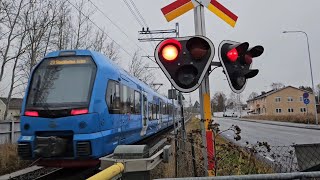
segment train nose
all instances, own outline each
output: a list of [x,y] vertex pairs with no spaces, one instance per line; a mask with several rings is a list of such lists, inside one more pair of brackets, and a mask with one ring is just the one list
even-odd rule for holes
[[53,136],[47,137],[38,137],[40,136],[36,137],[36,147],[34,151],[36,157],[41,157],[47,158],[60,156],[62,155],[66,152],[67,148],[67,139],[62,138]]

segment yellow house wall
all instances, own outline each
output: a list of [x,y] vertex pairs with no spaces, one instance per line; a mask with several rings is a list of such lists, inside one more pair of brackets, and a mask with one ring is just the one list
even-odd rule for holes
[[[267,115],[289,115],[306,114],[302,112],[301,112],[300,108],[307,107],[308,113],[312,113],[312,115],[315,111],[314,110],[315,97],[313,94],[309,94],[309,96],[310,104],[306,106],[303,101],[299,101],[301,96],[302,98],[304,91],[297,89],[289,87],[289,88],[284,89],[270,95],[266,97],[266,101]],[[277,107],[281,109],[281,113],[276,113],[276,112]],[[294,101],[290,102],[288,101],[288,97],[292,97]],[[276,102],[276,97],[280,97],[281,101],[280,102]],[[288,112],[288,108],[293,108],[293,112]]]

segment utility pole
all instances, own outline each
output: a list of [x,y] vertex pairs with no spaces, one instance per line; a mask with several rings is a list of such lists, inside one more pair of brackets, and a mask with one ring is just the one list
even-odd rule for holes
[[[212,144],[213,140],[213,136],[212,131],[208,131],[208,124],[211,119],[211,115],[210,94],[209,78],[209,74],[207,71],[206,74],[199,89],[200,108],[201,114],[201,127],[203,146],[207,148],[206,149],[202,149],[202,153],[204,160],[204,165],[207,169],[208,170],[204,173],[207,175],[212,176],[213,174],[212,169],[213,171],[212,163],[214,151],[213,153],[213,146],[211,147],[207,147],[207,144]],[[195,31],[195,35],[199,35],[206,36],[205,26],[204,7],[200,2],[198,6],[194,8],[194,15]],[[208,153],[210,156],[210,166],[208,166]]]

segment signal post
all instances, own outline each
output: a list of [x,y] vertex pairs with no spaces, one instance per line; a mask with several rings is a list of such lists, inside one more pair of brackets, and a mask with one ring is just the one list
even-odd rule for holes
[[[207,7],[211,12],[215,14],[231,26],[234,27],[238,18],[238,17],[226,8],[216,0],[177,0],[172,3],[161,9],[162,12],[167,20],[170,21],[183,14],[193,9],[194,9],[194,13],[195,35],[202,36],[206,36],[205,26],[204,11],[204,7]],[[203,144],[207,150],[203,149],[204,167],[207,167],[206,175],[212,176],[215,164],[214,159],[214,153],[215,155],[213,144],[213,132],[208,128],[212,118],[211,112],[210,95],[209,74],[207,66],[202,69],[204,76],[199,77],[200,83],[196,87],[198,88],[200,84],[199,93],[201,115],[201,119],[204,123],[201,123]],[[163,71],[164,67],[158,63]],[[157,62],[160,62],[158,58],[156,56]],[[167,75],[168,79],[172,82],[169,76]],[[197,49],[202,49],[198,45]],[[185,71],[186,74],[190,73],[190,68],[188,73]],[[210,59],[210,63],[214,59]],[[188,89],[191,90],[191,88]]]
[[[207,148],[206,149],[202,149],[202,152],[204,160],[204,167],[207,167],[207,170],[206,175],[212,176],[213,174],[214,164],[213,157],[214,153],[213,142],[213,136],[212,132],[208,128],[208,124],[212,117],[211,116],[210,90],[209,80],[209,76],[208,71],[207,71],[199,89],[199,94],[201,118],[201,130],[203,146]],[[194,9],[194,12],[195,35],[199,35],[206,36],[205,25],[204,12],[204,8],[201,4]],[[210,161],[207,160],[209,159]]]

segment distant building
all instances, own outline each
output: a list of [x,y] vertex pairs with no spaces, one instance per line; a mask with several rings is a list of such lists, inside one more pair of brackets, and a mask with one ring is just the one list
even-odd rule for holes
[[[10,102],[9,110],[8,111],[8,115],[6,120],[19,120],[20,116],[21,108],[23,99],[19,98],[12,98]],[[0,120],[4,120],[4,115],[6,107],[7,102],[7,98],[1,98],[0,96]]]
[[247,101],[248,106],[250,114],[271,115],[291,115],[304,114],[309,113],[314,114],[315,111],[314,106],[315,100],[315,96],[309,91],[309,96],[310,104],[305,105],[303,99],[303,94],[308,91],[297,88],[290,86],[288,86],[277,90],[273,90],[266,92],[262,92],[261,95]]

